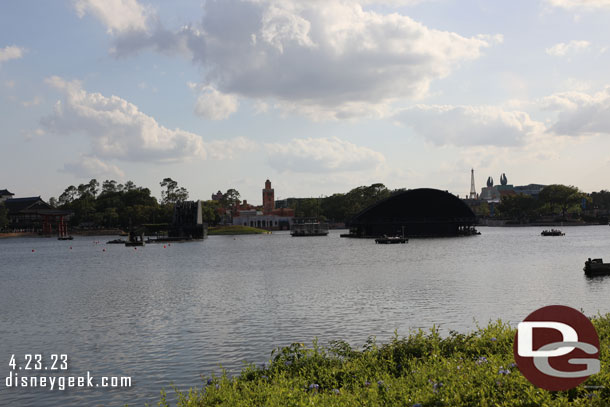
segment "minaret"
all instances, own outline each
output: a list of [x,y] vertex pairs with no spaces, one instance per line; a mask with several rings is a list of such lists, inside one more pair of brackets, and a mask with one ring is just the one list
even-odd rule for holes
[[267,179],[265,183],[265,187],[262,191],[263,197],[263,214],[269,214],[275,209],[274,190],[271,186],[271,182]]
[[474,173],[474,169],[471,169],[471,187],[469,197],[469,199],[477,199],[476,189],[475,188]]

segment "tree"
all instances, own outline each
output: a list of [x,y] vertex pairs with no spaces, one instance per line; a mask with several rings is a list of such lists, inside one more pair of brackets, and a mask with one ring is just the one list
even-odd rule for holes
[[591,193],[591,197],[592,203],[594,208],[608,211],[610,208],[610,192],[606,190],[602,190],[600,191]]
[[117,192],[117,181],[113,180],[104,180],[102,184],[102,190],[101,194],[105,194]]
[[538,213],[538,203],[535,199],[528,195],[522,194],[516,195],[507,195],[503,197],[501,202],[497,207],[498,212],[503,216],[522,222],[526,222],[536,217]]
[[180,202],[186,201],[188,198],[188,191],[182,187],[178,188],[178,183],[170,178],[164,178],[160,183],[161,187],[166,188],[162,193],[162,202],[164,205],[173,204]]
[[584,197],[586,200],[586,195],[582,193],[575,186],[568,186],[557,184],[546,186],[540,193],[538,197],[542,204],[547,204],[553,214],[557,209],[561,210],[562,219],[566,219],[566,213],[571,210],[578,211],[580,210],[579,205]]
[[59,196],[59,204],[62,206],[72,203],[76,198],[78,192],[77,188],[72,185],[70,185],[70,186],[66,188],[64,192]]
[[215,225],[219,223],[221,219],[220,215],[218,214],[218,210],[220,206],[220,202],[211,200],[201,202],[202,206],[202,216],[203,222],[207,223],[210,225]]
[[231,208],[236,206],[240,204],[240,193],[235,189],[228,189],[223,195],[223,196],[221,200],[221,205],[225,208]]

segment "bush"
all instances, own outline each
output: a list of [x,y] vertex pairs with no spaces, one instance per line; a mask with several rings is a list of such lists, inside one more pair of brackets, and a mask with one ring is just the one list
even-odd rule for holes
[[[191,390],[187,393],[178,392],[178,406],[409,406],[610,406],[610,387],[602,387],[610,382],[610,371],[604,369],[576,388],[565,392],[550,392],[534,387],[519,371],[514,362],[512,349],[515,331],[508,325],[498,321],[467,335],[454,332],[443,338],[435,328],[427,332],[417,331],[405,338],[394,337],[389,344],[379,345],[372,339],[367,342],[362,350],[355,350],[344,341],[331,342],[327,347],[320,347],[315,340],[311,349],[299,342],[274,351],[269,365],[263,367],[247,366],[238,377],[222,376],[208,379],[201,390]],[[610,314],[593,318],[600,339],[602,368],[610,364],[607,348],[610,343]],[[169,406],[164,395],[159,406]],[[591,390],[584,385],[601,387]]]

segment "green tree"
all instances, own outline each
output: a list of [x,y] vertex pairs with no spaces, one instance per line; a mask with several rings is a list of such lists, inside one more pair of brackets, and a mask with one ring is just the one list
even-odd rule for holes
[[607,211],[610,210],[610,192],[606,190],[602,190],[600,191],[591,193],[590,197],[594,208],[603,210]]
[[104,180],[102,184],[102,189],[101,194],[105,194],[117,192],[118,191],[117,186],[117,181],[113,180]]
[[76,199],[78,192],[77,188],[75,186],[71,185],[70,186],[66,188],[62,194],[60,195],[58,200],[60,205],[64,206],[73,202],[75,198]]
[[210,225],[215,225],[219,223],[221,219],[218,213],[218,209],[220,208],[220,203],[217,201],[210,200],[201,202],[202,206],[202,214],[203,222],[207,223]]
[[543,205],[547,205],[551,212],[554,213],[559,210],[563,219],[566,219],[566,214],[570,211],[580,211],[580,204],[584,197],[586,200],[586,195],[581,192],[575,186],[567,186],[559,184],[546,186],[539,194],[538,198]]
[[162,202],[164,205],[173,204],[180,202],[186,201],[188,198],[188,192],[184,187],[179,187],[177,182],[170,178],[164,178],[160,183],[161,187],[166,189],[162,191]]
[[222,199],[221,200],[221,205],[225,208],[231,208],[236,206],[240,204],[240,193],[235,189],[230,188],[223,195]]
[[499,215],[521,222],[526,222],[536,217],[538,214],[539,203],[535,199],[528,195],[522,194],[516,195],[505,195],[497,208]]

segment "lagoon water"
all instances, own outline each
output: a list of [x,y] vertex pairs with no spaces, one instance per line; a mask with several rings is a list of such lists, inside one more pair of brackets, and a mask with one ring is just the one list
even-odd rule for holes
[[[565,227],[565,237],[540,237],[541,228],[480,228],[482,236],[438,239],[411,239],[407,245],[376,245],[370,240],[340,239],[338,230],[325,237],[293,238],[286,232],[252,236],[211,236],[203,242],[148,246],[136,249],[102,244],[111,237],[77,237],[73,242],[28,238],[0,239],[0,406],[91,406],[156,405],[161,389],[201,387],[203,377],[220,372],[221,366],[236,375],[245,362],[261,364],[269,360],[273,348],[296,342],[310,343],[316,337],[323,343],[340,338],[360,347],[370,335],[385,343],[395,331],[404,336],[411,330],[435,325],[443,331],[467,332],[498,318],[515,325],[538,307],[561,303],[584,311],[587,315],[610,312],[610,278],[586,279],[581,267],[588,256],[610,258],[610,230],[609,226]],[[69,355],[68,375],[131,376],[133,384],[130,389],[77,389],[63,390],[7,388],[4,380],[10,374],[9,359],[14,354],[19,365],[24,365],[24,355],[40,353],[46,363],[52,353]]]

